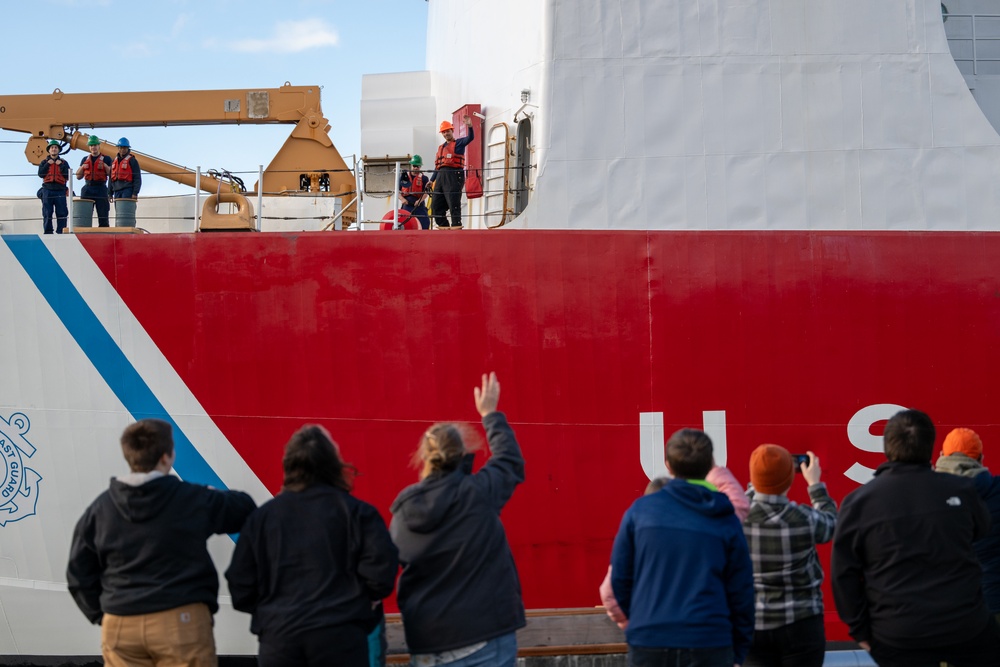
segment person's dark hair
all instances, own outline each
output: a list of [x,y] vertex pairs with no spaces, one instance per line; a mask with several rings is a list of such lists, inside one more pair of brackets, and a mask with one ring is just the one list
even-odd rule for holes
[[154,469],[165,454],[170,454],[174,449],[171,426],[168,422],[158,419],[149,418],[140,420],[126,427],[121,436],[120,442],[124,456],[132,472],[149,472]]
[[669,439],[666,444],[666,461],[674,477],[684,479],[704,479],[714,465],[712,441],[705,432],[695,429],[686,428],[676,431]]
[[310,424],[302,427],[293,435],[286,445],[282,462],[284,473],[282,489],[286,491],[302,491],[316,484],[325,484],[348,491],[353,488],[347,472],[355,470],[352,466],[341,459],[339,448],[322,426]]
[[926,413],[912,409],[899,412],[889,419],[884,430],[884,449],[887,459],[891,462],[931,463],[936,433],[934,425],[931,419]]
[[668,477],[658,477],[651,480],[648,484],[643,495],[649,495],[657,492],[663,489],[664,486],[670,481]]

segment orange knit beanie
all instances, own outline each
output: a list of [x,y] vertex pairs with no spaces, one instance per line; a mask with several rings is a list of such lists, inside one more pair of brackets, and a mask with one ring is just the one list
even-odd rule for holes
[[750,460],[750,478],[754,488],[759,493],[774,495],[779,495],[790,489],[794,476],[794,463],[791,454],[783,447],[772,444],[762,444],[752,452]]

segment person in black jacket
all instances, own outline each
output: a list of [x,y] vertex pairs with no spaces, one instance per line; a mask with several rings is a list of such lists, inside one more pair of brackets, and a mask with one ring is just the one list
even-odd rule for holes
[[417,457],[422,465],[419,482],[403,490],[392,505],[391,535],[399,550],[402,567],[397,594],[412,666],[443,665],[450,667],[512,667],[516,661],[516,630],[526,625],[517,570],[499,515],[517,485],[524,481],[524,459],[504,414],[496,411],[501,388],[494,373],[482,376],[482,386],[474,389],[475,404],[484,425],[492,455],[481,471],[472,474],[473,454],[468,452],[458,428],[453,424],[435,424],[422,437]]
[[67,162],[60,157],[60,142],[51,139],[47,147],[48,157],[39,164],[38,176],[44,180],[38,195],[42,200],[43,234],[53,234],[52,218],[54,213],[57,219],[57,226],[54,233],[63,234],[67,226],[68,213],[67,198],[69,175],[69,167]]
[[981,570],[971,543],[989,533],[989,515],[972,479],[935,473],[930,465],[935,438],[934,424],[924,412],[906,409],[888,420],[884,432],[884,448],[888,461],[877,469],[873,480],[845,497],[834,538],[831,581],[837,610],[853,638],[866,649],[880,666],[937,667],[942,661],[961,667],[997,665],[1000,660],[1000,632],[985,604],[981,586]]
[[381,618],[381,600],[392,592],[399,561],[383,519],[374,507],[350,495],[351,485],[339,449],[323,427],[308,424],[295,433],[287,444],[283,458],[284,478],[282,492],[246,520],[226,575],[235,608],[252,614],[250,630],[259,637],[259,667],[369,667],[368,635]]
[[991,518],[991,529],[988,535],[975,543],[974,548],[983,571],[983,593],[988,608],[1000,624],[1000,477],[992,475],[984,464],[982,440],[976,432],[967,428],[955,428],[947,435],[943,444],[942,453],[935,466],[935,471],[971,478],[976,482],[977,488],[989,510]]
[[109,667],[127,667],[134,664],[209,666],[217,664],[211,616],[218,610],[218,575],[205,544],[212,534],[237,533],[256,505],[249,495],[236,491],[223,491],[185,482],[169,474],[175,459],[171,425],[159,419],[143,419],[125,428],[120,443],[132,474],[112,479],[109,488],[89,506],[75,528],[67,570],[68,589],[81,610],[92,623],[101,623],[104,664]]

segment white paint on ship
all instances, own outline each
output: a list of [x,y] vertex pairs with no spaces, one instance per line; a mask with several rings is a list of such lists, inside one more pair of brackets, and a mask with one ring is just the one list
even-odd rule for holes
[[[99,631],[82,616],[65,589],[65,569],[73,527],[86,506],[107,487],[109,478],[127,471],[117,440],[122,430],[133,419],[56,316],[7,247],[0,242],[0,277],[8,288],[0,292],[0,314],[7,324],[0,331],[0,368],[4,368],[4,382],[0,384],[0,413],[24,412],[32,422],[27,438],[38,450],[26,463],[42,475],[37,512],[44,522],[29,518],[0,527],[0,642],[0,655],[92,655],[99,651]],[[45,237],[44,242],[108,332],[204,458],[229,487],[248,491],[260,504],[271,495],[215,425],[75,237]],[[249,616],[231,610],[223,581],[223,607],[216,618],[216,641],[222,654],[247,654],[256,652],[256,639],[248,632]],[[210,551],[221,573],[228,565],[234,544],[226,535],[210,539]],[[45,628],[63,628],[57,637]],[[41,616],[50,622],[38,624]]]
[[[1000,178],[1000,139],[981,111],[949,52],[938,0],[750,0],[722,3],[715,0],[613,0],[582,4],[573,0],[512,0],[503,5],[436,0],[429,5],[427,59],[438,121],[466,102],[483,104],[488,126],[502,121],[513,128],[522,90],[530,90],[534,174],[531,201],[514,226],[538,228],[744,230],[778,229],[909,230],[994,230],[1000,228],[1000,204],[994,185]],[[401,154],[427,148],[409,144],[385,152]],[[470,213],[476,214],[483,200],[473,200]],[[362,133],[362,154],[369,152]]]

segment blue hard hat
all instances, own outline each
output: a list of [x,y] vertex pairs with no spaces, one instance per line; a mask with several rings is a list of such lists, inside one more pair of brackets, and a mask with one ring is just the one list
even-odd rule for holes
[[117,145],[119,147],[130,147],[130,144],[127,138],[123,137],[118,140]]

